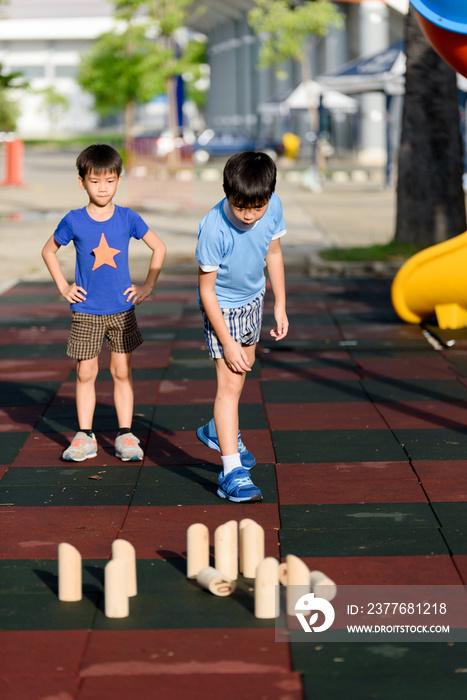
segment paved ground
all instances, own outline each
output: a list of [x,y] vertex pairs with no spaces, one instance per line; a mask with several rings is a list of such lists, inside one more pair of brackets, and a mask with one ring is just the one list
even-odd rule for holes
[[[272,320],[271,297],[267,298],[264,331],[254,370],[247,380],[241,410],[242,437],[258,461],[252,475],[265,494],[263,503],[238,505],[222,502],[216,495],[219,456],[197,441],[194,430],[210,418],[215,383],[213,369],[205,351],[195,295],[196,276],[187,268],[181,275],[175,267],[161,279],[157,293],[137,310],[145,342],[134,354],[135,427],[146,453],[142,465],[123,464],[112,455],[115,424],[107,353],[102,354],[95,427],[99,445],[98,458],[75,466],[60,461],[61,451],[76,428],[73,363],[64,356],[70,311],[39,269],[0,295],[0,431],[2,435],[0,465],[0,697],[4,700],[121,700],[191,697],[258,700],[437,700],[466,698],[467,636],[460,613],[455,641],[386,637],[324,642],[317,632],[299,642],[293,635],[276,637],[274,621],[254,618],[253,581],[239,577],[237,589],[229,598],[216,598],[185,578],[186,528],[195,521],[205,523],[211,532],[225,521],[253,518],[266,529],[266,554],[280,560],[293,553],[311,569],[323,571],[338,584],[338,596],[366,585],[377,591],[401,586],[423,592],[428,584],[457,590],[467,582],[465,437],[467,386],[467,333],[457,330],[455,347],[436,352],[417,328],[400,322],[389,304],[390,279],[313,279],[288,274],[289,338],[277,345],[267,339]],[[104,617],[102,572],[117,537],[131,541],[137,553],[138,594],[130,603],[130,617],[118,621]],[[83,555],[83,601],[63,604],[57,599],[57,547],[60,542],[72,543]],[[23,220],[2,222],[2,241],[16,242],[20,230],[42,237],[48,224],[24,221],[36,200],[27,190],[11,190],[10,211],[22,214]],[[167,204],[162,215],[168,224],[184,220],[184,210],[170,216]],[[313,195],[293,190],[304,212]],[[62,208],[73,206],[73,195],[63,186]],[[325,235],[314,221],[307,219],[312,236]]]

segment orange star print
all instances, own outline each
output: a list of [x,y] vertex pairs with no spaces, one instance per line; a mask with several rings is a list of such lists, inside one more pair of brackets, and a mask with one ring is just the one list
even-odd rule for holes
[[92,253],[93,252],[95,256],[95,261],[92,270],[94,270],[105,264],[110,266],[114,268],[118,268],[114,260],[115,255],[116,255],[122,251],[110,247],[107,242],[104,233],[102,233],[99,245],[98,247],[93,249]]

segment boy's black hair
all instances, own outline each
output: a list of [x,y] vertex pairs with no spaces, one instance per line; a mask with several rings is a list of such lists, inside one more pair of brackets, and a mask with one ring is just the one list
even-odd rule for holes
[[245,151],[236,154],[230,157],[225,166],[223,174],[223,187],[227,198],[231,198],[232,203],[239,207],[253,207],[264,206],[269,200],[275,189],[277,172],[275,163],[267,154],[259,152]]
[[82,151],[79,155],[76,161],[76,166],[80,177],[84,179],[85,176],[93,171],[96,175],[105,172],[109,172],[116,173],[119,177],[122,171],[123,165],[121,156],[114,148],[106,144],[93,144]]

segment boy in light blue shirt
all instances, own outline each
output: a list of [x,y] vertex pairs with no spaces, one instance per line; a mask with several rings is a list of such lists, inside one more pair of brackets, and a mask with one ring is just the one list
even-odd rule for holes
[[217,383],[213,420],[197,430],[197,436],[206,445],[221,452],[223,469],[219,477],[218,496],[237,502],[262,501],[261,491],[253,484],[248,470],[254,466],[256,460],[243,444],[238,427],[238,407],[247,372],[251,371],[255,357],[255,350],[261,331],[266,280],[264,270],[266,266],[274,297],[274,314],[276,326],[269,334],[277,340],[284,338],[288,330],[285,297],[285,275],[280,239],[286,232],[281,202],[274,192],[276,181],[276,166],[270,157],[263,153],[243,152],[233,156],[225,163],[223,187],[226,197],[206,215],[199,226],[196,256],[199,266],[199,300],[203,316],[205,337],[209,354],[215,360]]

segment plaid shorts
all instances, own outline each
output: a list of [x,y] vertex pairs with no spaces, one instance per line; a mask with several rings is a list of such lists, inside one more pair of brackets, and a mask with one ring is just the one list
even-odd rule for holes
[[[228,329],[231,335],[238,344],[250,346],[259,342],[261,332],[265,291],[264,289],[259,296],[245,306],[238,308],[225,308],[221,309]],[[204,334],[208,352],[211,358],[220,359],[224,357],[223,349],[213,328],[201,304],[200,305],[201,311],[203,316],[204,326]]]
[[67,356],[79,360],[85,360],[92,359],[98,355],[102,348],[104,337],[110,351],[118,353],[130,353],[138,347],[143,341],[137,323],[135,310],[131,309],[124,312],[106,315],[95,315],[72,311],[72,319],[70,333],[67,346]]

